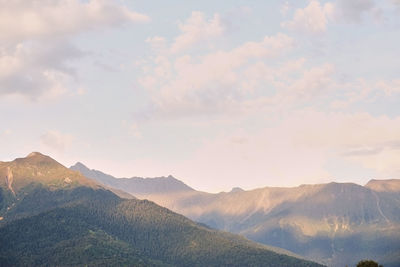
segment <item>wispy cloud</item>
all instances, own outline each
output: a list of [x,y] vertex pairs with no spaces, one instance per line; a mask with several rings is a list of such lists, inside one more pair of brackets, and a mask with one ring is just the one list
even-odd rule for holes
[[148,68],[149,72],[144,75],[140,80],[141,85],[145,87],[152,94],[154,107],[164,114],[191,114],[199,112],[216,112],[222,110],[243,100],[249,92],[245,84],[246,77],[244,77],[246,70],[252,66],[257,62],[278,57],[282,54],[287,53],[294,45],[292,38],[283,34],[278,34],[274,36],[267,36],[262,40],[258,42],[247,42],[237,47],[227,51],[220,50],[215,52],[211,52],[203,56],[195,58],[186,55],[178,57],[159,56],[154,59],[154,66]]
[[0,0],[0,96],[13,94],[27,96],[32,99],[58,95],[69,90],[72,86],[79,87],[79,85],[75,84],[77,76],[74,75],[74,69],[70,63],[86,54],[73,45],[70,39],[75,36],[88,31],[118,26],[128,23],[140,23],[150,21],[148,16],[130,10],[126,7],[111,1],[94,0],[82,2],[77,0],[65,1],[24,1],[18,0],[10,1]]
[[171,47],[171,52],[176,53],[181,51],[187,48],[200,42],[206,42],[210,39],[212,39],[220,36],[226,31],[226,27],[223,22],[219,14],[215,14],[211,19],[207,20],[204,13],[197,11],[193,11],[190,17],[184,22],[179,22],[178,26],[181,32],[181,34],[176,37]]
[[[281,23],[281,26],[290,30],[310,34],[320,34],[326,32],[330,24],[335,23],[359,23],[363,21],[363,17],[367,15],[371,16],[376,21],[382,21],[383,11],[376,5],[374,0],[353,0],[355,1],[340,0],[322,3],[318,0],[311,0],[306,7],[296,9],[292,19]],[[284,9],[286,15],[288,12],[289,6],[285,4]]]
[[331,20],[334,14],[334,5],[328,2],[323,5],[321,5],[319,1],[313,0],[309,2],[308,6],[302,9],[300,8],[296,10],[293,19],[289,21],[282,22],[282,26],[291,30],[295,30],[300,31],[312,33],[321,33],[326,31],[329,20]]
[[59,153],[65,152],[65,151],[71,144],[73,140],[73,136],[69,134],[65,134],[58,131],[51,130],[46,132],[40,137],[41,144],[45,146],[48,149],[55,151]]
[[[361,168],[372,169],[380,176],[400,176],[398,165],[399,161],[399,144],[400,128],[394,125],[400,125],[400,116],[392,119],[385,116],[375,117],[367,113],[348,114],[340,112],[333,112],[328,114],[312,109],[302,109],[283,115],[270,116],[270,120],[275,122],[257,131],[252,131],[241,129],[233,132],[228,131],[210,140],[205,141],[192,158],[187,160],[178,175],[192,177],[191,185],[200,187],[205,180],[209,183],[218,183],[221,176],[230,178],[224,183],[229,183],[228,188],[240,183],[244,177],[251,177],[252,187],[267,185],[292,185],[306,183],[324,182],[343,177],[334,177],[326,168],[327,163],[331,161],[345,161]],[[199,173],[190,173],[195,168]]]
[[58,0],[52,1],[44,0],[46,1],[0,0],[0,7],[0,39],[4,42],[9,42],[16,43],[27,40],[46,38],[54,38],[67,35],[74,35],[78,33],[96,29],[101,29],[105,27],[113,27],[130,22],[137,23],[146,22],[150,20],[148,16],[130,10],[126,7],[120,5],[113,1],[96,0],[84,1],[73,0],[67,1]]
[[68,83],[73,81],[75,74],[74,70],[67,64],[72,61],[85,55],[69,43],[64,41],[58,42],[53,42],[44,43],[28,42],[20,43],[7,49],[4,47],[0,53],[0,95],[11,94],[16,94],[25,95],[34,98],[46,94],[46,96],[59,94],[65,91],[65,87]]

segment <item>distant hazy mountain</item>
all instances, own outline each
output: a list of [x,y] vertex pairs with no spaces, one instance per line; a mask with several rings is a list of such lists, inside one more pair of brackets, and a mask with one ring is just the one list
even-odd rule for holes
[[0,162],[0,266],[7,266],[321,266],[315,263],[272,251],[271,248],[255,243],[235,235],[214,230],[198,224],[180,215],[146,200],[124,199],[77,172],[68,169],[52,159],[39,153],[33,153],[27,157],[8,162]]
[[400,191],[400,180],[396,179],[384,180],[373,180],[375,179],[371,180],[364,186],[378,192],[388,192],[399,193]]
[[[353,266],[360,260],[366,258],[375,259],[386,266],[400,266],[400,180],[371,180],[366,186],[362,186],[350,183],[335,183],[311,185],[304,185],[292,188],[275,188],[269,187],[246,191],[236,188],[227,193],[210,194],[193,190],[183,190],[178,192],[142,191],[131,189],[126,191],[140,198],[146,198],[195,220],[215,228],[241,234],[251,239],[262,243],[284,248],[306,257],[322,262],[331,266]],[[84,174],[94,179],[95,170]]]
[[79,162],[69,168],[73,170],[78,171],[85,176],[94,179],[99,182],[103,184],[129,192],[134,195],[136,194],[140,195],[145,194],[166,194],[170,193],[183,192],[194,191],[194,190],[182,182],[178,180],[171,176],[166,177],[148,178],[133,177],[131,178],[116,178],[112,176],[96,170],[91,170],[81,163]]

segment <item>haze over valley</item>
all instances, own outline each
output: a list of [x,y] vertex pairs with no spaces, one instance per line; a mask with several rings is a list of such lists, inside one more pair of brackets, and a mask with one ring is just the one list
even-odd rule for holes
[[146,266],[298,266],[323,266],[306,260],[293,253],[274,247],[261,245],[235,235],[208,228],[147,200],[121,198],[94,180],[85,177],[78,172],[70,170],[51,158],[35,151],[24,158],[18,158],[10,162],[0,162],[0,264],[8,266],[75,266],[79,265]]
[[0,0],[0,266],[261,266],[398,267],[400,261],[400,0],[302,0],[254,1],[238,0],[200,1],[50,0]]
[[69,168],[106,185],[123,190],[141,199],[149,199],[160,205],[214,228],[241,234],[254,241],[283,248],[303,256],[331,266],[352,266],[364,258],[374,258],[386,266],[397,266],[400,260],[400,180],[371,180],[364,186],[351,183],[339,183],[333,182],[326,184],[304,185],[290,188],[280,187],[267,187],[246,191],[237,187],[231,191],[214,194],[197,191],[171,176],[156,178],[116,178],[96,170],[91,170],[80,162]]

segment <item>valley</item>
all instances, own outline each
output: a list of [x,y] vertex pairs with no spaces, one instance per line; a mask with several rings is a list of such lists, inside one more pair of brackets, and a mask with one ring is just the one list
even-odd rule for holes
[[[87,178],[78,172],[70,170],[51,158],[36,152],[24,158],[20,158],[10,162],[0,162],[0,217],[0,265],[23,266],[88,266],[108,265],[117,266],[121,265],[140,266],[278,266],[321,266],[282,249],[262,245],[233,234],[209,228],[147,200],[121,198],[104,186],[94,180]],[[13,191],[9,187],[10,171],[13,177]]]
[[[71,167],[86,176],[113,187],[126,191],[140,199],[147,199],[213,228],[239,234],[257,242],[283,248],[310,259],[332,266],[355,265],[359,260],[372,257],[387,266],[397,266],[400,261],[400,180],[372,180],[364,186],[350,183],[336,183],[309,185],[289,188],[279,187],[266,187],[247,191],[240,189],[214,194],[197,191],[171,176],[160,178],[128,178],[120,179],[89,168],[80,163]],[[143,190],[142,184],[146,184],[147,191]]]

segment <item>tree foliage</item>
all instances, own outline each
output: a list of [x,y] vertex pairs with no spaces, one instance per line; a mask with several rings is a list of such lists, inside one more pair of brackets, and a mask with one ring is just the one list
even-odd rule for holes
[[376,262],[372,260],[364,260],[360,261],[357,265],[357,267],[382,267],[384,266],[380,265]]
[[52,191],[42,187],[31,191],[20,200],[0,228],[0,265],[31,266],[129,265],[140,266],[300,266],[321,266],[315,263],[276,253],[238,236],[210,229],[146,200],[124,200],[109,191],[82,187]]

